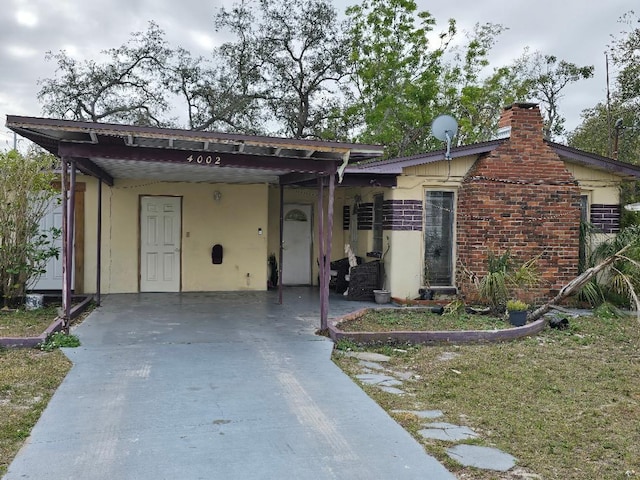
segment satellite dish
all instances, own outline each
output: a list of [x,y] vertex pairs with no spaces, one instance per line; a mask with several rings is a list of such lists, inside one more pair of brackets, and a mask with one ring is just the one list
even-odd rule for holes
[[447,149],[444,157],[448,160],[451,160],[450,151],[452,138],[457,134],[458,124],[454,117],[448,115],[440,115],[433,120],[431,128],[433,136],[438,139],[447,143]]
[[458,127],[457,121],[452,116],[448,115],[440,115],[433,120],[431,128],[433,136],[442,141],[446,141],[451,139],[456,135]]

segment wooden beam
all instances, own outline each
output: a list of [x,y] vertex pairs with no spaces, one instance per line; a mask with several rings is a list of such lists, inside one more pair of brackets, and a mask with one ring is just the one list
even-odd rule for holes
[[[100,179],[109,186],[113,186],[114,180],[112,176],[100,167],[88,159],[86,158],[77,158],[76,156],[75,160],[77,168],[83,173],[94,177]],[[62,154],[61,157],[66,155]]]
[[318,175],[313,173],[308,173],[304,174],[300,173],[288,173],[290,174],[281,175],[279,178],[279,184],[282,185],[307,184],[310,186],[317,182]]
[[[99,158],[148,162],[171,163],[189,165],[198,165],[204,168],[249,168],[269,170],[287,170],[302,173],[317,173],[328,174],[336,160],[325,160],[278,156],[266,156],[229,152],[208,152],[145,147],[131,147],[123,145],[115,145],[68,143],[61,143],[58,148],[60,156],[86,159]],[[103,178],[106,184],[107,179]]]

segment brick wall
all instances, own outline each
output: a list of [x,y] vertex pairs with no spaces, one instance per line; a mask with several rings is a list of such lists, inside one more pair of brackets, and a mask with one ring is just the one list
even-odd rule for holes
[[343,230],[349,230],[350,224],[351,213],[350,206],[348,205],[344,205],[343,208],[343,219],[342,223],[343,227]]
[[372,201],[367,203],[359,203],[357,213],[358,217],[357,221],[358,225],[358,230],[373,230],[373,205]]
[[618,233],[620,229],[620,222],[621,210],[619,205],[596,204],[592,204],[590,214],[590,223],[599,231],[603,233]]
[[[522,293],[527,301],[542,300],[558,290],[578,274],[580,207],[580,192],[576,181],[566,169],[561,159],[544,143],[542,133],[542,120],[538,107],[530,104],[515,104],[505,110],[499,126],[511,126],[511,138],[493,151],[477,160],[464,179],[458,193],[457,241],[459,262],[470,271],[480,276],[486,273],[487,252],[501,254],[508,250],[520,263],[539,255],[538,269],[544,280],[539,288]],[[471,299],[476,291],[459,267],[457,282],[462,294]]]
[[397,230],[422,231],[423,217],[423,205],[421,200],[385,200],[383,204],[383,230]]

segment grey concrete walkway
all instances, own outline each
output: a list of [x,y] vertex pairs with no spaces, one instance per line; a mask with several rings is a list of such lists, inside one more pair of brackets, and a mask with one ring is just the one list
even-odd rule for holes
[[[4,479],[154,479],[397,479],[451,479],[456,478],[423,451],[421,446],[330,361],[331,341],[313,334],[319,323],[317,292],[307,289],[287,289],[284,305],[276,305],[277,295],[272,292],[247,293],[114,295],[106,297],[101,308],[95,311],[74,331],[82,340],[81,348],[65,350],[75,364],[33,431],[32,435],[9,469]],[[331,316],[354,310],[361,305],[332,298]]]

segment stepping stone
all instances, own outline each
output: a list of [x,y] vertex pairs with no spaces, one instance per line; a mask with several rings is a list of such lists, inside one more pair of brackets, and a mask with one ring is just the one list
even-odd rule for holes
[[451,441],[459,441],[468,439],[477,438],[478,434],[469,428],[464,426],[460,426],[442,422],[437,422],[424,425],[428,428],[419,430],[418,433],[425,438],[438,440]]
[[356,377],[364,383],[371,385],[384,386],[389,386],[387,387],[402,385],[402,382],[388,375],[373,373],[357,374]]
[[386,386],[380,386],[381,390],[388,393],[398,395],[402,395],[406,394],[406,392],[400,389],[394,387]]
[[345,356],[356,358],[360,360],[376,362],[389,362],[391,359],[391,357],[384,355],[376,353],[370,352],[345,352]]
[[360,366],[373,370],[384,370],[384,367],[378,363],[369,361],[360,360],[359,363]]
[[421,411],[401,410],[392,410],[392,413],[408,413],[422,419],[434,419],[443,416],[443,412],[439,410],[425,410]]
[[392,371],[391,373],[396,377],[401,379],[402,380],[406,381],[410,379],[414,376],[414,372],[408,371]]
[[446,450],[449,457],[455,460],[464,466],[470,466],[487,470],[506,471],[515,466],[516,458],[495,448],[472,445],[466,445],[457,445]]
[[460,354],[453,352],[443,352],[438,358],[437,356],[437,360],[442,361],[446,361],[451,360],[455,358],[460,355]]

